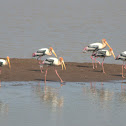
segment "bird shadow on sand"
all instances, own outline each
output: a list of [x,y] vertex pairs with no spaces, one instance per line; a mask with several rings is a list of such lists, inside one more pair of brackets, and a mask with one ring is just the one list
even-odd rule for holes
[[120,74],[112,74],[112,76],[122,77],[122,75]]
[[91,68],[93,66],[87,66],[81,65],[77,65],[77,67],[82,67],[87,68]]
[[39,72],[38,71],[40,72],[40,70],[33,70],[29,69],[29,71]]
[[101,73],[102,75],[103,71],[101,70],[93,70],[93,72]]

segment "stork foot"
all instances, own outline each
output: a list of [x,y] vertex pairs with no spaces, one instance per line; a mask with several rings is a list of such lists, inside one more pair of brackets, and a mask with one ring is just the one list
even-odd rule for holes
[[94,67],[97,69],[97,66]]
[[103,74],[105,74],[107,73],[103,71]]
[[40,66],[41,73],[45,73],[43,71],[43,65],[40,65]]
[[61,79],[61,84],[64,83],[63,79],[62,81]]
[[125,78],[122,74],[122,78],[124,79]]
[[65,85],[67,83],[65,81],[61,81],[61,85]]

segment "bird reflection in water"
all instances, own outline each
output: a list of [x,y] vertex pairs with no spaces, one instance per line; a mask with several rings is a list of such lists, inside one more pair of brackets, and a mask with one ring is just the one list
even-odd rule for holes
[[125,80],[122,80],[121,85],[121,94],[118,94],[119,98],[120,101],[126,103],[126,89],[125,85],[126,87],[126,82],[123,81]]
[[109,101],[111,101],[113,97],[114,93],[113,91],[109,91],[109,90],[104,88],[103,82],[102,81],[100,87],[96,85],[96,82],[92,83],[91,81],[90,86],[91,87],[84,87],[83,90],[84,94],[87,95],[88,95],[89,99],[90,100],[94,103],[98,104],[99,102],[102,108],[108,107],[109,103]]
[[0,114],[8,114],[8,110],[9,110],[8,104],[6,104],[1,101],[0,102]]
[[59,92],[58,94],[59,89],[64,85],[60,85],[60,87],[58,88],[51,87],[46,85],[41,86],[40,83],[34,88],[34,92],[40,99],[41,100],[48,104],[49,105],[51,105],[52,111],[56,111],[58,109],[63,107],[64,101],[64,97],[63,96],[59,96]]
[[100,102],[100,106],[103,108],[107,108],[107,109],[111,107],[111,105],[114,101],[114,103],[119,103],[119,105],[124,104],[126,103],[126,82],[124,82],[122,81],[121,83],[111,85],[111,89],[109,86],[107,89],[106,84],[105,86],[102,82],[100,86],[99,83],[97,86],[96,82],[92,83],[91,81],[90,86],[85,86],[83,87],[83,91],[84,95],[88,96],[89,101],[94,102],[92,103],[99,104]]

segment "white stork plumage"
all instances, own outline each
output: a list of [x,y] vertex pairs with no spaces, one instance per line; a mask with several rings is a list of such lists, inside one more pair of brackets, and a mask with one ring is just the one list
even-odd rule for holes
[[36,57],[40,58],[45,55],[47,55],[51,56],[53,52],[53,54],[57,57],[57,56],[53,48],[51,46],[48,50],[48,48],[44,48],[38,49],[34,54],[33,52],[32,57]]
[[0,59],[0,75],[2,71],[1,68],[2,66],[9,65],[9,68],[11,68],[10,61],[10,59],[8,55],[6,60],[4,59]]
[[102,66],[103,72],[104,73],[105,73],[103,64],[104,62],[105,57],[110,57],[112,54],[115,60],[115,56],[112,48],[108,49],[110,50],[99,50],[91,55],[94,56],[97,58],[99,58],[97,57],[103,58]]
[[[106,44],[109,48],[110,47],[106,40],[107,39],[102,39],[102,43],[96,42],[97,43],[93,43],[83,49],[83,53],[90,52],[92,52],[93,55],[94,52],[98,52],[97,51],[102,49],[106,47]],[[95,60],[95,64],[96,64],[96,60],[100,65],[100,62],[93,58],[92,54],[91,56],[93,67],[93,69],[95,69],[93,60]],[[96,67],[97,69],[97,64]]]
[[[126,70],[126,51],[122,52],[121,51],[120,56],[119,54],[116,58],[116,60],[122,60],[123,61],[122,68],[122,78],[125,78],[123,72],[123,66]],[[124,63],[125,63],[125,64],[124,65]]]
[[[64,66],[65,70],[66,70],[66,67],[63,59],[61,56],[59,59],[52,57],[50,57],[48,58],[42,62],[43,65],[52,66],[57,66],[61,65],[62,67],[62,71]],[[61,82],[62,84],[63,81],[59,75],[55,67],[55,71]],[[46,82],[46,77],[48,68],[47,67],[45,74],[45,84]]]
[[43,65],[41,63],[41,57],[46,55],[51,56],[53,52],[53,54],[57,57],[57,56],[53,48],[51,46],[48,50],[48,48],[44,48],[38,49],[34,54],[33,52],[32,57],[37,57],[37,60],[40,59],[39,63],[40,65],[40,69],[42,73]]

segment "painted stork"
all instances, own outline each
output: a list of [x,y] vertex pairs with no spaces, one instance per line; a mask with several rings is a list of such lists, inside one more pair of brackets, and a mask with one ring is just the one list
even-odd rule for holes
[[53,52],[53,54],[57,57],[57,56],[53,48],[51,46],[48,50],[48,48],[43,48],[36,50],[38,51],[34,53],[33,52],[32,57],[38,57],[37,60],[40,59],[39,63],[40,65],[40,69],[42,73],[43,65],[41,63],[41,57],[46,55],[51,56]]
[[99,58],[97,57],[103,58],[102,66],[103,72],[104,73],[105,73],[103,64],[104,62],[105,57],[110,57],[112,54],[115,60],[115,56],[112,48],[108,49],[110,50],[99,50],[91,55],[94,56],[97,58]]
[[1,67],[7,65],[9,65],[9,68],[11,68],[10,61],[10,59],[8,55],[6,60],[4,59],[0,59],[0,75],[2,71]]
[[[65,70],[66,70],[66,67],[63,59],[61,56],[59,59],[52,57],[50,57],[48,58],[42,62],[43,65],[52,66],[57,66],[61,65],[62,67],[62,71],[64,66]],[[59,75],[55,67],[55,71],[61,82],[62,84],[63,81]],[[45,84],[46,82],[46,77],[49,66],[46,70],[45,75]]]
[[[102,43],[96,42],[97,43],[93,43],[83,49],[83,53],[90,52],[92,52],[93,55],[94,52],[98,52],[97,51],[102,49],[106,47],[106,44],[109,48],[110,47],[106,40],[107,39],[102,39]],[[92,55],[91,56],[93,67],[94,70],[96,66],[97,69],[96,61],[100,64],[100,62],[95,59],[97,58],[94,59]],[[94,68],[94,64],[93,60],[95,60],[95,66],[96,65]]]
[[[126,70],[126,51],[122,52],[121,51],[120,56],[119,54],[116,58],[116,60],[122,60],[123,61],[122,68],[122,78],[125,78],[123,74],[123,66]],[[125,63],[125,64],[124,65],[124,63]]]

